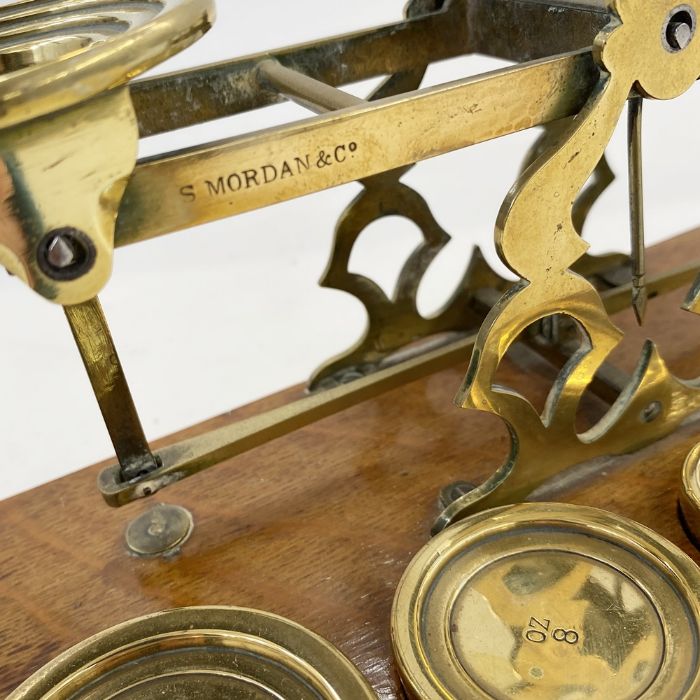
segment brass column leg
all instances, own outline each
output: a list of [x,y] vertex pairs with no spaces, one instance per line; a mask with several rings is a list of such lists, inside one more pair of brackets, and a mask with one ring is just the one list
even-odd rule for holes
[[78,305],[63,307],[82,358],[119,461],[123,480],[127,481],[150,472],[157,468],[157,460],[151,452],[146,438],[122,367],[98,298],[93,299]]

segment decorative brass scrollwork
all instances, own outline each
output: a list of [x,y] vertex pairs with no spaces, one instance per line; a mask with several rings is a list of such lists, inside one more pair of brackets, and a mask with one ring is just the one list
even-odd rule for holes
[[[371,372],[390,354],[418,339],[441,333],[476,328],[482,319],[474,310],[472,303],[476,290],[484,286],[503,290],[509,284],[492,271],[478,250],[451,298],[437,315],[427,318],[420,314],[416,303],[419,286],[431,262],[450,240],[450,236],[438,225],[424,197],[398,180],[399,175],[388,173],[364,181],[365,188],[345,211],[338,223],[333,255],[321,282],[322,286],[349,292],[363,303],[368,313],[368,322],[364,335],[354,348],[329,362],[316,373],[310,384],[311,390],[327,387]],[[415,223],[425,239],[409,257],[400,273],[395,298],[389,298],[375,282],[365,276],[349,271],[348,266],[353,246],[364,229],[379,218],[391,215],[399,215]]]
[[[595,40],[595,56],[601,68],[600,81],[580,113],[519,179],[504,202],[498,218],[495,237],[500,257],[521,280],[493,307],[480,331],[467,375],[456,399],[459,406],[493,413],[503,418],[511,434],[511,452],[503,466],[482,485],[454,500],[443,512],[434,527],[437,531],[477,510],[523,500],[532,490],[563,468],[600,456],[630,452],[673,431],[686,416],[700,408],[700,384],[673,378],[652,341],[645,343],[637,368],[621,395],[600,422],[582,435],[576,432],[575,417],[582,395],[605,360],[622,338],[622,332],[612,323],[594,286],[572,269],[588,248],[578,234],[573,221],[574,202],[601,158],[632,90],[650,98],[671,99],[685,92],[700,76],[700,41],[696,36],[679,48],[668,34],[680,20],[695,30],[700,2],[695,0],[679,7],[673,1],[613,0],[607,4],[614,18]],[[496,371],[505,354],[525,328],[545,317],[562,312],[576,321],[585,335],[583,346],[566,363],[551,390],[541,416],[522,395],[495,385]]]
[[[469,297],[473,295],[468,279],[478,270],[487,274],[490,269],[481,256],[477,255],[454,295],[437,316],[429,319],[422,316],[417,309],[418,288],[429,265],[450,240],[449,234],[439,225],[424,197],[400,180],[414,166],[412,165],[362,180],[363,189],[342,214],[337,225],[332,255],[320,285],[350,293],[362,302],[368,312],[368,323],[363,336],[353,348],[330,360],[315,372],[309,384],[309,390],[325,389],[374,371],[384,358],[415,340],[433,334],[463,329],[476,323],[476,317],[469,309]],[[377,284],[363,275],[351,273],[348,268],[353,247],[361,234],[371,223],[389,215],[399,215],[415,223],[425,240],[411,255],[400,272],[395,299],[389,299]],[[391,76],[374,91],[369,99],[374,100],[419,88],[428,66]],[[407,18],[437,10],[445,3],[441,0],[412,0],[406,7]]]
[[[431,263],[452,238],[438,223],[424,198],[400,180],[413,165],[362,180],[363,190],[344,211],[337,224],[332,255],[321,281],[321,286],[350,293],[365,305],[368,319],[364,334],[354,347],[327,362],[315,372],[309,384],[310,391],[328,388],[365,375],[375,370],[395,352],[417,340],[443,333],[475,331],[485,316],[474,308],[479,290],[486,288],[503,293],[510,285],[491,268],[476,247],[469,265],[450,298],[436,315],[427,318],[418,311],[417,300],[419,287]],[[364,230],[379,219],[393,215],[400,216],[416,224],[424,240],[411,254],[400,272],[394,298],[390,299],[375,282],[363,275],[350,272],[349,263],[353,247]],[[615,178],[604,154],[574,205],[574,227],[581,233],[591,208]],[[391,76],[371,95],[371,101],[419,87],[425,73],[423,69]],[[579,261],[580,273],[588,276],[626,266],[629,258],[621,253],[595,257],[586,255]],[[569,122],[568,118],[548,124],[525,158],[525,169],[561,135]],[[408,3],[407,16],[439,9],[435,0]]]

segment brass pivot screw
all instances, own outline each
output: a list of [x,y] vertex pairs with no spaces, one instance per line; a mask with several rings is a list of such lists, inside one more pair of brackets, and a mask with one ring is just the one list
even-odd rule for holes
[[664,33],[666,49],[675,52],[683,50],[690,44],[695,32],[695,18],[694,14],[690,8],[682,7],[673,12],[666,25]]
[[684,22],[673,22],[669,24],[667,31],[667,38],[671,46],[677,50],[681,50],[687,47],[692,37],[692,28]]
[[37,260],[40,268],[48,277],[60,281],[67,281],[75,279],[83,275],[91,269],[94,263],[96,254],[94,245],[88,236],[78,229],[71,227],[63,227],[51,231],[44,236],[38,245]]

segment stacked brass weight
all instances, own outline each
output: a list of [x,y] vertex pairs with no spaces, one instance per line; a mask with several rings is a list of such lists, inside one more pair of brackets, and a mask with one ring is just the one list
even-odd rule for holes
[[398,587],[392,613],[392,636],[397,662],[410,697],[419,700],[579,700],[694,700],[700,692],[699,634],[700,630],[700,570],[690,558],[649,528],[594,508],[557,504],[534,503],[502,507],[471,516],[437,535],[410,563]]
[[7,700],[92,700],[96,698],[118,698],[122,700],[145,700],[167,698],[214,700],[245,698],[252,700],[374,700],[376,696],[356,668],[327,641],[294,623],[273,614],[248,609],[225,607],[194,607],[167,611],[130,621],[95,636],[67,651],[12,693]]

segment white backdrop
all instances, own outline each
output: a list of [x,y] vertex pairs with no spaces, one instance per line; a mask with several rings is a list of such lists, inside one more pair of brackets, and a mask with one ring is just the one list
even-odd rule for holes
[[[335,219],[359,188],[353,184],[117,251],[113,278],[101,297],[149,437],[153,439],[304,379],[326,358],[348,347],[361,333],[365,318],[361,304],[343,293],[316,287],[328,257]],[[16,280],[0,273],[0,294],[2,314],[0,420],[0,497],[8,496],[109,456],[112,448],[61,310],[33,294]],[[428,198],[441,224],[454,238],[433,265],[421,291],[421,307],[426,313],[439,307],[463,272],[472,245],[479,243],[496,266],[491,238],[496,212],[535,133],[530,131],[428,161],[415,168],[405,179]],[[192,66],[396,20],[401,16],[403,0],[361,0],[353,3],[323,0],[260,0],[256,3],[220,0],[216,27],[199,43],[160,68],[158,72]],[[645,127],[648,238],[654,242],[700,224],[698,199],[700,87],[673,103],[647,105]],[[403,261],[419,239],[414,225],[392,218],[373,225],[359,243],[351,267],[373,277],[390,290]],[[619,179],[596,206],[586,233],[595,251],[628,249],[624,131],[618,128],[609,155]],[[286,104],[142,142],[143,155],[247,132],[308,115],[298,107]],[[478,56],[441,63],[429,69],[428,83],[439,83],[496,68],[502,63]],[[363,97],[374,83],[352,86],[350,90]]]

